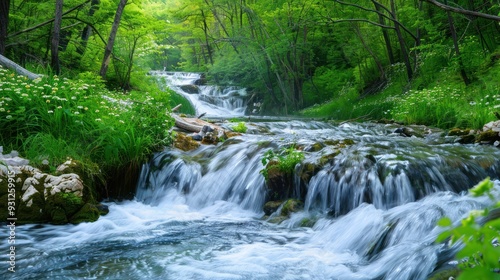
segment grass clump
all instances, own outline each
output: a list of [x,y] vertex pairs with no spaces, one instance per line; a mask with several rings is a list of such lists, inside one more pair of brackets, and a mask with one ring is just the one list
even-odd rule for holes
[[287,148],[282,148],[280,152],[276,153],[272,150],[268,150],[264,155],[261,161],[264,167],[260,172],[267,180],[269,176],[269,170],[273,168],[277,168],[280,172],[287,174],[292,174],[296,165],[302,161],[305,157],[302,151],[296,149],[295,144]]
[[232,130],[235,132],[242,133],[246,133],[248,128],[247,127],[245,123],[243,122],[238,122],[236,125],[232,126]]

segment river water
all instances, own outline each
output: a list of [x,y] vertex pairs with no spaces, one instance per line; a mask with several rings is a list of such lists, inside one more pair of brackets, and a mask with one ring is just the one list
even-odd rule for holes
[[[134,200],[118,202],[107,202],[110,212],[95,222],[61,226],[43,225],[24,225],[16,228],[16,274],[0,271],[1,279],[95,279],[425,279],[435,269],[449,262],[454,248],[433,242],[442,229],[435,224],[442,217],[449,217],[457,223],[470,211],[488,206],[490,202],[487,198],[471,198],[466,190],[488,176],[495,180],[495,197],[499,198],[500,150],[490,146],[454,144],[454,139],[432,134],[424,138],[403,137],[393,132],[395,127],[380,124],[340,123],[289,120],[283,121],[248,122],[248,134],[230,139],[216,146],[203,146],[194,151],[187,152],[171,149],[155,154],[149,163],[144,164]],[[308,180],[295,177],[293,196],[304,200],[304,210],[292,214],[281,223],[271,223],[262,210],[267,197],[265,180],[260,171],[263,167],[261,160],[267,150],[278,152],[293,143],[305,151],[304,164],[296,167],[298,172],[308,163],[314,164],[337,149],[334,144],[347,139],[353,140]],[[0,250],[8,253],[7,242],[1,242]]]

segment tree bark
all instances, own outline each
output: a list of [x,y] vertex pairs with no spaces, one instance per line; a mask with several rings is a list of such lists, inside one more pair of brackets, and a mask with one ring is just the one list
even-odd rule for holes
[[457,56],[460,70],[460,74],[466,86],[467,85],[471,82],[470,81],[466,73],[464,68],[462,59],[460,55],[460,50],[459,46],[455,27],[454,23],[453,18],[450,11],[446,11],[447,14],[449,25],[450,30],[453,42],[455,52]]
[[51,66],[55,74],[59,75],[60,73],[59,52],[59,46],[61,26],[62,18],[63,0],[56,0],[55,12],[54,23],[53,27],[51,43]]
[[[391,65],[395,63],[392,47],[389,34],[385,28],[382,28],[383,37],[385,43],[389,61]],[[375,10],[378,11],[379,23],[382,25],[386,25],[385,20],[382,14],[381,8],[379,3],[375,1],[372,1],[375,7]]]
[[29,71],[17,64],[2,55],[0,55],[0,65],[1,65],[6,68],[14,71],[20,75],[26,76],[27,77],[32,80],[41,77],[41,75],[35,74]]
[[1,0],[0,3],[0,55],[3,55],[5,52],[6,41],[8,32],[9,14],[10,0]]
[[110,60],[112,51],[114,44],[115,39],[118,29],[123,11],[127,2],[127,0],[120,0],[114,20],[106,47],[104,52],[104,56],[101,67],[100,72],[100,76],[104,79],[105,79]]
[[[83,28],[81,36],[81,45],[77,47],[77,52],[82,55],[85,51],[88,41],[88,40],[92,34],[93,26],[90,25],[92,24],[88,24]],[[94,15],[95,11],[99,8],[100,0],[92,0],[91,2],[91,6],[88,12],[88,16],[91,17]]]
[[410,61],[408,53],[406,49],[406,44],[401,32],[399,23],[398,22],[396,16],[396,10],[394,0],[390,1],[391,8],[392,18],[394,18],[394,25],[400,46],[402,58],[404,62],[406,69],[409,82],[411,79],[412,81],[413,75],[413,70]]

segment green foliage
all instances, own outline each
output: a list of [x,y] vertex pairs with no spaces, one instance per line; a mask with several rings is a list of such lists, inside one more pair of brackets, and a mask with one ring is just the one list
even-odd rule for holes
[[[461,272],[458,279],[497,279],[500,268],[500,248],[498,245],[500,233],[500,218],[487,220],[484,224],[479,221],[488,215],[490,209],[472,211],[468,217],[464,218],[458,226],[453,226],[450,218],[444,218],[439,221],[438,225],[449,229],[438,236],[437,242],[441,242],[449,238],[452,243],[461,242],[465,246],[458,252],[456,256],[460,261],[460,266]],[[478,184],[469,191],[474,197],[487,196],[494,202],[496,201],[491,192],[493,188],[493,182],[488,178]],[[500,207],[500,202],[495,202],[494,209]]]
[[52,168],[60,164],[69,157],[85,162],[89,166],[96,164],[104,171],[131,163],[142,163],[155,150],[171,141],[170,129],[174,123],[167,113],[169,94],[158,90],[153,92],[134,91],[123,93],[106,90],[99,78],[84,73],[80,76],[87,82],[60,78],[56,76],[47,76],[33,81],[0,68],[0,126],[2,130],[0,142],[7,147],[18,150],[39,165],[44,160],[48,160]]
[[[302,161],[305,157],[302,151],[296,149],[295,145],[291,145],[290,147],[286,148],[282,148],[280,152],[276,153],[272,150],[268,150],[264,155],[261,161],[264,167],[260,172],[267,180],[269,173],[269,168],[277,167],[282,173],[292,174],[296,165]],[[276,164],[269,164],[274,163]]]
[[232,130],[236,132],[242,133],[246,133],[247,129],[248,129],[245,123],[243,122],[238,122],[237,124],[232,127]]

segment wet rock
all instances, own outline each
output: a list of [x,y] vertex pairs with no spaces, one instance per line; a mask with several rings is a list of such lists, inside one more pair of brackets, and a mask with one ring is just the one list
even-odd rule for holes
[[290,216],[291,213],[295,213],[300,211],[303,210],[304,206],[304,203],[301,201],[297,199],[288,199],[284,204],[281,210],[281,215],[286,216]]
[[281,201],[269,201],[267,202],[266,202],[263,208],[264,213],[269,216],[270,215],[277,211],[280,206],[281,206],[283,202]]
[[175,138],[174,145],[177,148],[184,151],[190,151],[196,149],[200,146],[200,143],[195,140],[191,137],[190,137],[183,133],[179,132],[178,132]]
[[179,87],[185,92],[191,94],[199,94],[199,87],[195,85],[183,85]]
[[500,136],[498,132],[491,130],[480,132],[477,138],[477,142],[479,142],[482,144],[492,144],[496,141],[500,140]]
[[476,135],[472,134],[467,134],[469,135],[464,135],[459,137],[458,142],[458,143],[463,144],[472,144],[476,142]]

